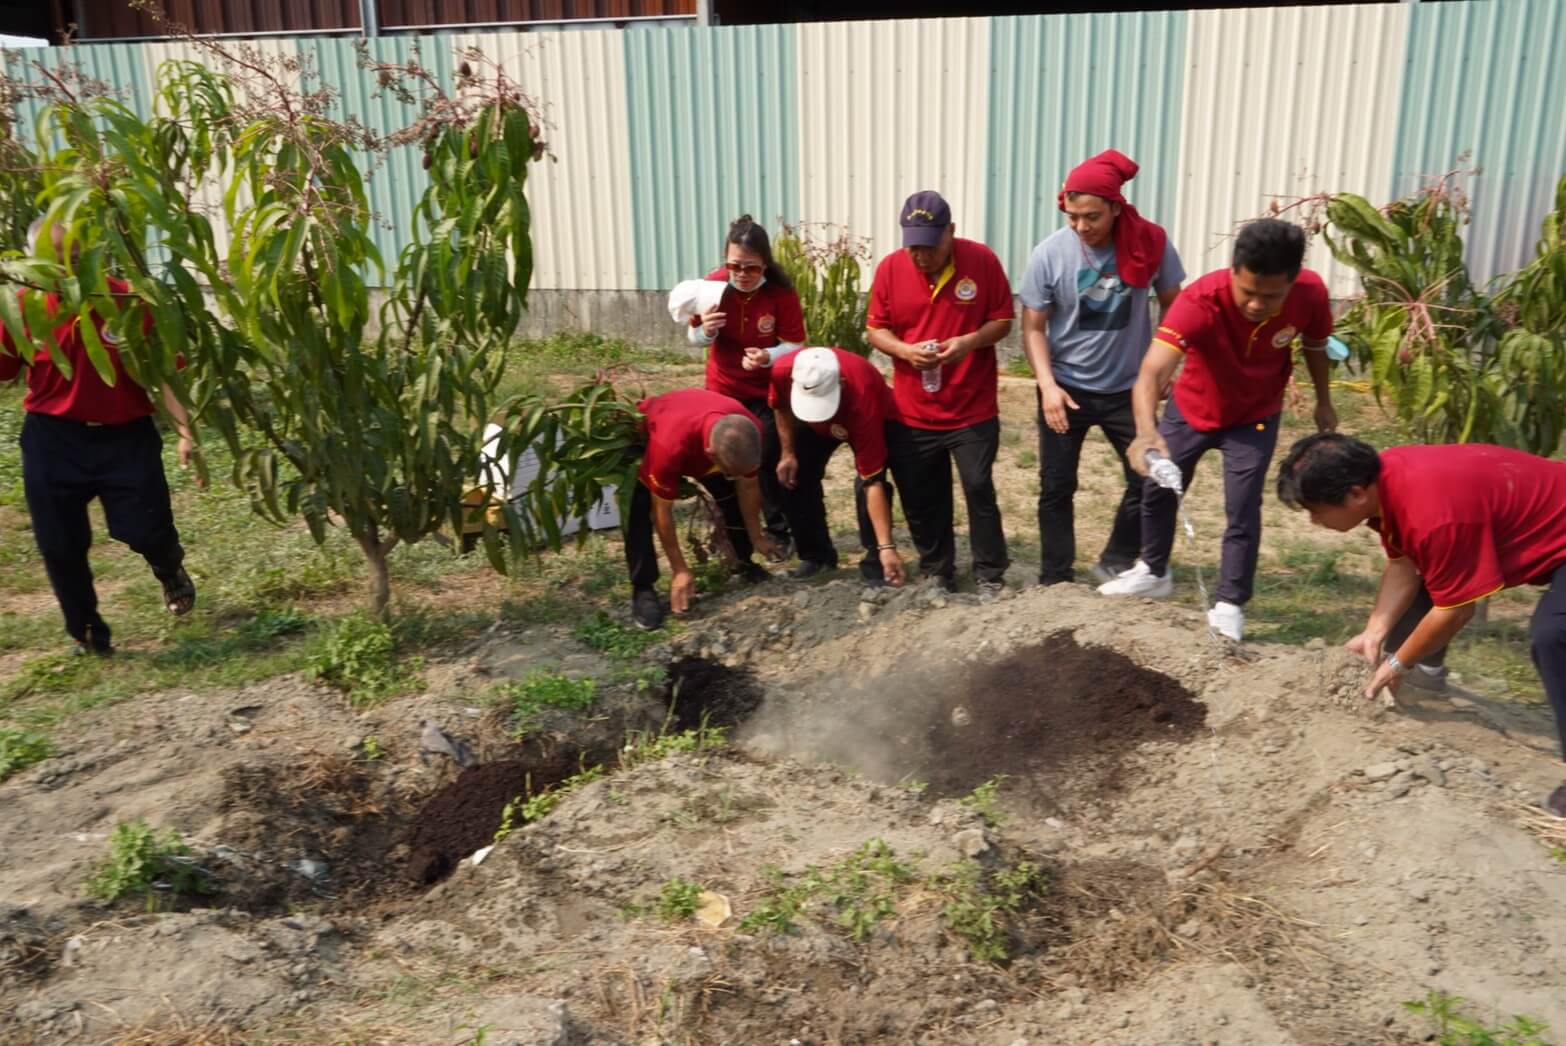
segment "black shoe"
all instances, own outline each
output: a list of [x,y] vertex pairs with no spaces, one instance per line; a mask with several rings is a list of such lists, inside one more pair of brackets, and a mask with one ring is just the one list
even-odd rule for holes
[[1546,810],[1557,817],[1566,818],[1566,784],[1562,784],[1555,789],[1547,799],[1544,805]]
[[644,630],[651,631],[660,628],[664,621],[664,613],[657,594],[653,589],[640,589],[633,592],[632,605],[632,619],[636,626]]
[[868,589],[881,589],[889,587],[889,584],[884,577],[874,577],[870,578],[863,578],[863,586]]
[[957,592],[957,586],[954,578],[937,575],[929,575],[922,578],[922,586],[928,588],[935,588],[947,593],[953,593]]
[[788,577],[795,580],[805,580],[821,574],[832,572],[836,569],[835,565],[806,560],[802,560],[799,565],[789,571]]
[[99,625],[87,625],[84,638],[78,640],[73,653],[78,656],[91,655],[102,657],[111,657],[114,651],[107,626]]
[[753,561],[741,564],[734,569],[733,573],[735,577],[748,584],[757,584],[772,580],[773,574],[760,564]]
[[777,554],[768,558],[769,562],[779,564],[787,562],[793,553],[793,546],[791,538],[786,535],[782,536],[772,535],[774,541],[777,545],[779,550]]
[[[1040,585],[1046,587],[1064,583],[1072,583],[1075,579],[1074,575],[1065,577],[1040,575],[1039,580]],[[1098,578],[1097,568],[1094,568],[1093,577]]]

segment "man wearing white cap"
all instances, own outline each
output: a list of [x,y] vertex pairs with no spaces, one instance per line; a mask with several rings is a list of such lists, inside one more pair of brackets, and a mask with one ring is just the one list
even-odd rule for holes
[[776,473],[784,491],[784,505],[801,563],[790,575],[802,579],[837,567],[838,557],[827,522],[822,482],[830,455],[843,443],[850,445],[856,464],[855,498],[861,542],[865,551],[859,567],[867,586],[903,585],[904,567],[893,539],[886,424],[895,414],[891,391],[875,367],[863,358],[840,348],[806,348],[778,360],[771,369],[770,399],[777,418],[782,450]]

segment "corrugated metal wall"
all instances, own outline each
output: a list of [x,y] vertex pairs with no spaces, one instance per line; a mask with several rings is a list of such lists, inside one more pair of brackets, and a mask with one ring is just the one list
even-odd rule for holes
[[[876,258],[900,244],[898,220],[904,198],[920,189],[938,189],[949,201],[959,235],[983,239],[986,210],[985,110],[988,79],[989,19],[947,19],[938,21],[812,24],[799,26],[798,106],[803,164],[798,207],[781,213],[790,218],[842,224],[857,234],[871,238]],[[864,268],[867,280],[874,263]]]
[[[1526,261],[1555,181],[1566,167],[1566,7],[1560,0],[1455,0],[1445,3],[745,27],[391,37],[372,42],[374,54],[404,61],[414,50],[450,84],[456,49],[479,45],[546,105],[553,161],[531,170],[537,288],[571,290],[663,289],[718,263],[727,221],[746,211],[774,229],[779,219],[837,222],[870,239],[876,256],[898,247],[897,206],[911,190],[934,187],[949,196],[961,233],[986,239],[1018,279],[1031,245],[1060,224],[1053,195],[1069,167],[1105,147],[1121,148],[1144,168],[1127,192],[1143,211],[1169,228],[1191,275],[1228,263],[1227,239],[1236,222],[1263,213],[1272,196],[1352,189],[1380,203],[1416,185],[1419,175],[1450,169],[1465,150],[1484,172],[1475,182],[1470,258],[1481,276]],[[189,53],[183,43],[105,44],[4,56],[8,72],[30,77],[29,61],[76,62],[146,112],[160,60]],[[266,49],[301,52],[340,91],[340,109],[385,132],[411,120],[411,109],[379,95],[345,38],[269,41]],[[369,172],[378,241],[390,267],[410,232],[407,217],[426,182],[413,149]],[[1341,295],[1355,292],[1353,274],[1336,270],[1319,244],[1311,257]]]
[[[1191,12],[1189,26],[1178,180],[1178,203],[1169,225],[1188,272],[1195,274],[1229,264],[1229,235],[1238,221],[1264,214],[1274,196],[1350,190],[1382,203],[1389,188],[1409,6],[1402,5],[1357,6]],[[1351,294],[1357,287],[1352,271],[1340,271],[1323,243],[1314,245],[1308,263],[1322,272],[1337,293]]]
[[1466,228],[1469,264],[1476,277],[1487,278],[1530,258],[1556,185],[1566,167],[1566,4],[1559,0],[1509,0],[1505,2],[1425,4],[1415,7],[1409,36],[1407,73],[1403,80],[1395,159],[1395,190],[1401,194],[1457,166],[1457,158],[1466,152],[1483,172],[1471,180],[1472,224]]
[[[656,29],[624,33],[625,86],[629,116],[629,154],[632,159],[631,220],[638,287],[657,289],[703,274],[723,260],[722,245],[729,221],[746,211],[763,224],[798,212],[800,183],[800,122],[795,107],[796,43],[793,25],[706,30]],[[596,222],[599,216],[575,215],[576,222]]]
[[1174,219],[1187,29],[1186,12],[1167,13],[996,18],[993,23],[989,86],[988,211],[984,232],[1015,281],[1020,280],[1033,245],[1064,224],[1055,199],[1067,172],[1084,159],[1112,146],[1134,159],[1142,169],[1125,190],[1128,199],[1148,218],[1168,226]]

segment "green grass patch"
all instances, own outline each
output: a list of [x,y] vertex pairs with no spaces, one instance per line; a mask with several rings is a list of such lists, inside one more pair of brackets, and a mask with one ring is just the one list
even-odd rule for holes
[[310,664],[318,679],[344,692],[355,708],[368,707],[388,697],[411,688],[417,681],[416,667],[399,659],[392,629],[387,623],[365,614],[356,614],[339,619],[327,631],[319,648],[311,657]]
[[210,893],[215,888],[204,871],[197,867],[179,833],[172,829],[159,833],[142,819],[117,824],[109,840],[110,854],[99,864],[87,885],[90,894],[107,902],[113,902],[125,896],[139,894],[145,896],[149,912],[154,909],[160,887],[173,896]]
[[917,880],[915,865],[899,858],[885,841],[874,837],[839,862],[825,867],[811,866],[797,876],[789,876],[774,868],[763,869],[771,887],[752,912],[742,919],[738,928],[745,933],[789,933],[797,929],[797,920],[812,904],[821,908],[832,924],[844,930],[855,940],[866,938],[880,921],[895,914],[898,891]]
[[534,718],[547,709],[575,712],[583,711],[593,705],[598,695],[598,682],[592,677],[572,677],[557,671],[540,669],[531,672],[521,680],[505,684],[496,689],[500,701],[511,704],[514,731],[519,735],[530,726]]
[[1523,1016],[1514,1016],[1506,1022],[1493,1025],[1464,1012],[1468,1000],[1431,989],[1425,999],[1404,1002],[1403,1006],[1408,1012],[1428,1018],[1435,1030],[1433,1038],[1427,1039],[1441,1046],[1550,1046],[1541,1035],[1548,1028],[1548,1024]]
[[0,782],[25,769],[53,755],[53,746],[49,739],[40,734],[0,726]]

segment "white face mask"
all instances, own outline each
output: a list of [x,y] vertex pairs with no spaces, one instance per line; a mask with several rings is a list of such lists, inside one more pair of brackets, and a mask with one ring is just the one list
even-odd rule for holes
[[741,293],[753,293],[761,288],[766,282],[766,277],[764,273],[759,277],[757,284],[748,291],[742,291],[735,283],[734,277],[731,274],[728,278],[728,282],[731,287]]

